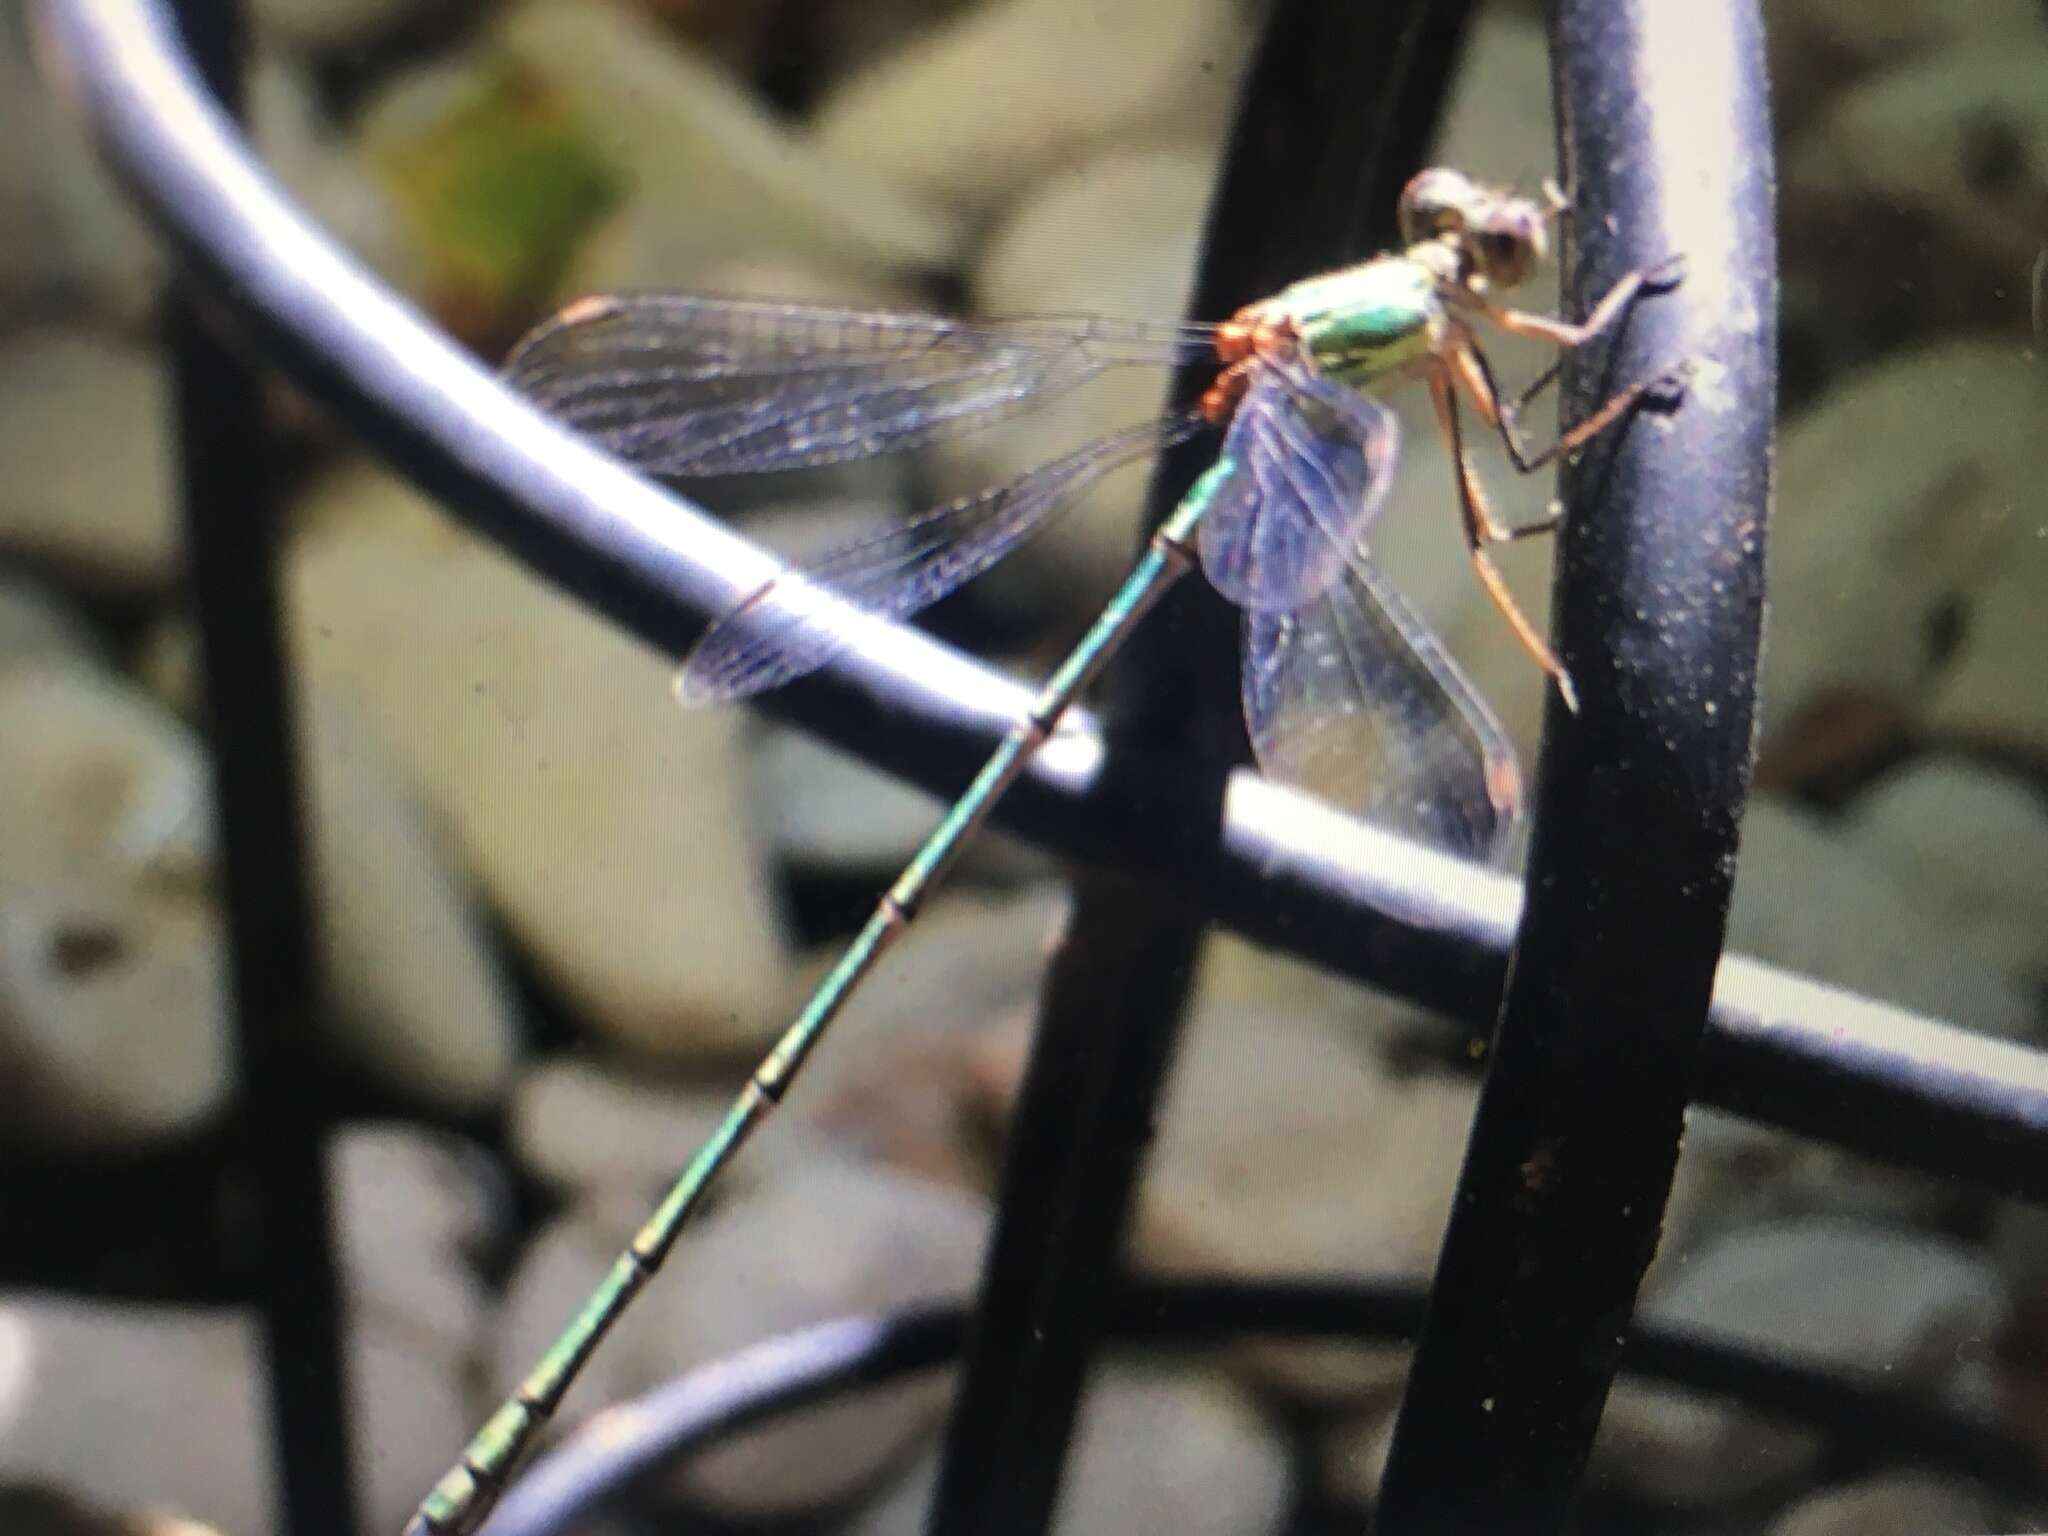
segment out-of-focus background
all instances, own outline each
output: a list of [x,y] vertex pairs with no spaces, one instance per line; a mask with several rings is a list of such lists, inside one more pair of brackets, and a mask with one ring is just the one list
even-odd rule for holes
[[[351,1387],[365,1531],[389,1532],[578,1300],[932,817],[932,804],[744,711],[678,714],[666,666],[472,538],[280,385],[267,407],[289,435],[287,580],[318,882]],[[220,1262],[217,1124],[232,1092],[207,754],[180,570],[168,386],[156,325],[167,265],[32,72],[21,0],[0,11],[0,1512],[9,1532],[157,1510],[242,1536],[276,1530],[254,1331]],[[1236,0],[255,0],[250,132],[283,185],[396,289],[487,357],[572,294],[639,286],[953,310],[1179,316],[1232,93],[1260,7]],[[1780,142],[1785,371],[1760,791],[1747,820],[1733,947],[1996,1036],[2039,1042],[2048,992],[2048,357],[2048,25],[2038,0],[1774,0],[1768,9]],[[1046,859],[992,836],[860,1000],[568,1407],[565,1421],[795,1323],[970,1289],[1059,883]],[[1475,1091],[1441,1021],[1221,938],[1213,942],[1141,1205],[1135,1261],[1156,1270],[1427,1275]],[[1650,1308],[1993,1412],[2048,1451],[2048,1218],[1701,1111],[1693,1115]],[[1389,1350],[1266,1350],[1119,1359],[1091,1398],[1061,1530],[1205,1533],[1351,1529],[1374,1484],[1403,1365]],[[2026,1516],[1984,1490],[1707,1401],[1625,1384],[1611,1406],[1589,1502],[1642,1530],[1878,1536],[2012,1529]],[[657,1490],[694,1530],[915,1531],[945,1384],[927,1381],[755,1434]],[[718,485],[704,498],[776,548],[803,552],[1024,467],[1157,407],[1162,381],[1140,375],[912,462],[859,465],[802,485]],[[1466,576],[1442,454],[1415,411],[1381,540],[1382,553],[1531,752],[1542,684]],[[957,605],[957,633],[1026,674],[1044,668],[1136,549],[1136,477],[1124,475]],[[1547,67],[1536,6],[1492,4],[1474,33],[1436,158],[1527,185],[1554,169]],[[1549,551],[1510,551],[1516,589],[1541,612]],[[1511,508],[1541,503],[1489,459]]]

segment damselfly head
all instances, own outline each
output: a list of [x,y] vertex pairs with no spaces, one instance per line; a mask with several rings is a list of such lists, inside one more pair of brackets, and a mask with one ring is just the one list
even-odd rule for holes
[[1404,243],[1410,247],[1437,240],[1455,249],[1468,280],[1490,289],[1512,288],[1525,280],[1547,255],[1550,208],[1539,200],[1474,180],[1455,170],[1431,167],[1416,174],[1403,189],[1399,204],[1399,226]]

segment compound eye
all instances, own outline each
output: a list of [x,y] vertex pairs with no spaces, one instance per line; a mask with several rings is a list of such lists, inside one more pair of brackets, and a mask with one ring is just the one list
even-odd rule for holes
[[1481,232],[1472,238],[1476,264],[1492,285],[1513,287],[1525,278],[1533,264],[1534,252],[1528,240],[1519,232],[1512,229],[1495,228]]
[[1405,244],[1414,244],[1464,230],[1477,195],[1472,183],[1459,172],[1434,167],[1417,173],[1402,190],[1399,206],[1400,233]]

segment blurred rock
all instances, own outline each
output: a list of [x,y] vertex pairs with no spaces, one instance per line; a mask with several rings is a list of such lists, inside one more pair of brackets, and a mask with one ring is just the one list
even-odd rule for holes
[[[1483,7],[1472,18],[1431,153],[1432,162],[1534,194],[1545,178],[1558,178],[1551,66],[1542,17],[1496,5]],[[1542,274],[1545,306],[1555,301],[1555,270]]]
[[[1795,277],[1789,293],[1833,361],[1857,362],[1889,346],[1979,327],[1995,330],[2017,351],[2029,342],[2029,275],[2048,224],[2048,101],[2037,87],[2048,62],[2048,27],[2038,26],[2032,42],[1975,38],[1972,45],[1909,61],[1841,93],[1781,159],[1784,260]],[[1901,461],[1933,460],[1941,426],[1924,422],[1897,444]]]
[[24,662],[0,675],[0,800],[0,865],[16,884],[110,874],[139,885],[192,892],[211,880],[215,844],[208,768],[200,746],[187,727],[139,691],[85,663],[64,659],[48,662]]
[[[845,874],[894,873],[933,832],[945,803],[798,730],[770,729],[754,751],[757,818],[773,855],[798,869]],[[1016,879],[1047,871],[1047,861],[1022,843],[997,831],[978,834],[967,846],[950,879]]]
[[1769,1525],[1767,1536],[1977,1536],[2000,1526],[1991,1505],[1977,1489],[1924,1473],[1907,1472],[1875,1477],[1830,1488],[1803,1498]]
[[1194,1009],[1224,1013],[1234,1010],[1257,1018],[1273,1013],[1320,1017],[1340,1022],[1348,1040],[1376,1049],[1389,1065],[1425,1061],[1448,1063],[1466,1055],[1470,1033],[1466,1027],[1311,963],[1257,945],[1233,933],[1213,928],[1204,941]]
[[345,1128],[332,1144],[331,1160],[340,1266],[347,1282],[347,1369],[360,1526],[366,1532],[398,1531],[476,1425],[464,1381],[483,1341],[486,1301],[472,1259],[502,1219],[483,1157],[456,1141],[395,1126],[357,1126]]
[[357,1426],[352,1468],[359,1511],[359,1529],[369,1536],[403,1529],[425,1495],[478,1426],[466,1386],[462,1360],[423,1345],[413,1332],[370,1325],[353,1328],[345,1344],[351,1426]]
[[1375,1406],[1360,1414],[1338,1416],[1328,1420],[1316,1442],[1316,1462],[1323,1492],[1349,1508],[1369,1509],[1376,1503],[1391,1445],[1398,1408],[1392,1404]]
[[1956,758],[1926,757],[1893,773],[1859,797],[1843,820],[1843,840],[1860,855],[1883,865],[1893,876],[1991,944],[2015,977],[2048,974],[2048,823],[2048,800],[2034,787],[2014,775]]
[[1919,884],[1897,877],[1812,817],[1772,801],[1757,798],[1746,813],[1729,923],[1728,947],[1788,970],[1983,1033],[2011,1038],[2027,1035],[2036,1024],[2036,1007],[2019,980],[1999,968],[1999,950]]
[[[1844,1220],[1816,1219],[1754,1229],[1703,1249],[1638,1311],[1645,1320],[1695,1330],[1911,1393],[1981,1410],[1989,1408],[1988,1356],[2008,1313],[2003,1289],[1982,1256],[1937,1238]],[[1612,1395],[1595,1452],[1595,1473],[1653,1497],[1686,1504],[1724,1503],[1767,1486],[1807,1465],[1819,1449],[1819,1436],[1723,1401],[1692,1396],[1673,1388],[1624,1381]]]
[[1923,708],[1948,669],[1948,635],[1973,631],[1975,603],[2033,533],[2028,508],[2038,474],[2037,430],[2044,387],[2040,371],[2013,344],[1958,340],[1913,353],[1846,378],[1824,401],[1791,423],[1783,436],[1771,543],[1772,619],[1765,652],[1761,700],[1765,744],[1833,695],[1862,694],[1908,710]]
[[[1104,1366],[1083,1400],[1051,1530],[1058,1536],[1090,1536],[1111,1532],[1170,1532],[1177,1536],[1236,1536],[1281,1530],[1288,1506],[1291,1477],[1286,1451],[1249,1400],[1214,1373],[1152,1364],[1115,1363]],[[849,1536],[913,1536],[922,1531],[938,1477],[936,1457],[928,1457],[879,1502],[849,1523]]]
[[388,1330],[430,1336],[444,1354],[456,1359],[481,1344],[488,1302],[475,1273],[475,1258],[500,1236],[509,1198],[484,1155],[466,1142],[399,1123],[352,1123],[341,1127],[328,1152],[339,1266],[348,1279],[351,1322],[380,1321]]
[[[71,106],[45,89],[25,45],[24,7],[14,4],[0,19],[0,231],[0,319],[58,314],[136,328],[153,319],[163,268],[160,251],[101,165]],[[13,400],[0,401],[0,433],[7,418],[22,408]],[[90,411],[73,430],[94,419]]]
[[2019,751],[2040,764],[2048,764],[2048,701],[2039,685],[2038,669],[2027,664],[2048,648],[2048,612],[2040,598],[2048,588],[2048,520],[2023,528],[2024,544],[2000,571],[1977,590],[1955,658],[1945,669],[1924,714],[1925,726],[1953,740]]
[[[666,1081],[639,1070],[559,1056],[541,1061],[521,1074],[509,1110],[508,1133],[521,1168],[559,1196],[612,1209],[630,1209],[636,1202],[651,1208],[717,1127],[745,1080],[746,1066],[734,1066],[729,1083]],[[816,1146],[790,1116],[776,1115],[756,1133],[710,1195],[714,1202],[753,1188],[816,1153]]]
[[0,1485],[0,1528],[13,1536],[221,1536],[214,1528],[156,1508],[118,1514],[43,1484],[10,1485]]
[[[20,1293],[0,1299],[0,1480],[38,1481],[84,1490],[103,1505],[165,1511],[207,1522],[223,1536],[262,1536],[278,1528],[262,1361],[252,1320],[236,1311],[76,1302]],[[337,1236],[350,1326],[344,1343],[363,1532],[396,1530],[473,1427],[462,1375],[482,1318],[482,1292],[458,1254],[478,1241],[491,1215],[476,1163],[449,1144],[406,1130],[349,1128],[333,1144]],[[182,1536],[186,1528],[173,1522],[138,1536]]]
[[55,593],[27,577],[0,570],[0,671],[23,662],[33,663],[99,659],[100,644],[85,623]]
[[2022,1331],[2038,1336],[2034,1346],[2048,1360],[2048,1256],[2048,1210],[2016,1200],[2000,1202],[1994,1213],[1989,1241],[1989,1252],[2010,1293],[2022,1306]]
[[[1087,160],[1110,146],[1190,140],[1212,143],[1226,120],[1248,37],[1244,17],[1234,0],[1150,0],[1108,8],[1082,0],[989,0],[918,36],[845,82],[823,103],[815,119],[815,140],[826,152],[982,220],[998,212],[1025,187]],[[1097,238],[1118,228],[1113,221],[1093,232]]]
[[0,351],[0,460],[9,470],[0,492],[0,553],[54,571],[69,586],[122,596],[160,592],[177,576],[179,553],[170,457],[171,401],[162,365],[145,351],[89,331],[47,326],[10,336]]
[[310,771],[316,919],[323,933],[322,961],[337,1042],[355,1064],[399,1090],[456,1111],[478,1110],[497,1102],[509,1084],[518,1048],[513,999],[469,891],[442,841],[434,836],[376,744],[339,701],[313,696],[302,705],[302,739]]
[[1622,1489],[1638,1496],[1692,1509],[1724,1507],[1786,1485],[1810,1471],[1818,1459],[1824,1441],[1819,1431],[1659,1383],[1624,1377],[1614,1383],[1588,1463],[1586,1485]]
[[[1196,147],[1109,152],[1070,175],[1046,180],[992,232],[974,278],[974,308],[992,316],[1094,312],[1117,318],[1173,322],[1182,315],[1213,173],[1210,153]],[[1065,618],[1085,619],[1106,600],[1138,554],[1147,461],[1113,473],[1065,506],[1048,529],[1025,544],[975,587],[999,602],[1034,612],[1053,602]],[[1101,436],[1157,418],[1166,403],[1167,370],[1134,365],[1120,368],[993,430],[942,440],[932,451],[942,491],[962,495],[1016,478]]]
[[[1435,1076],[1394,1077],[1377,1066],[1370,1052],[1340,1020],[1217,1009],[1195,1013],[1187,1022],[1138,1204],[1133,1241],[1134,1261],[1160,1272],[1272,1277],[1341,1274],[1361,1279],[1423,1279],[1432,1272],[1465,1146],[1476,1091],[1470,1082]],[[1383,1346],[1247,1346],[1243,1357],[1263,1379],[1314,1396],[1365,1394],[1397,1386],[1405,1371],[1405,1351]]]
[[463,849],[467,864],[521,944],[589,1026],[633,1048],[661,1055],[719,1059],[763,1045],[782,1022],[784,948],[764,869],[746,820],[741,723],[731,713],[677,713],[663,662],[441,518],[408,490],[377,474],[351,471],[317,492],[306,535],[288,557],[295,650],[312,681],[344,701],[396,758]]
[[200,679],[199,637],[197,627],[186,613],[171,611],[149,627],[126,656],[122,669],[145,691],[188,722],[195,722],[203,715],[203,685]]
[[0,1299],[0,1480],[47,1483],[86,1492],[103,1507],[165,1509],[204,1522],[225,1536],[262,1536],[279,1528],[255,1330],[239,1315],[222,1310],[109,1304],[14,1292]]
[[191,1132],[224,1106],[232,1070],[225,1012],[223,935],[207,894],[213,843],[205,764],[185,729],[141,695],[74,658],[22,661],[0,672],[0,944],[0,1051],[8,1136],[38,1147],[126,1149]]
[[1779,134],[1792,136],[1846,84],[1875,73],[1938,59],[1950,51],[1999,39],[2018,53],[2043,42],[2045,21],[2035,0],[1980,0],[1963,7],[1941,0],[1867,0],[1849,14],[1831,0],[1774,0],[1766,33],[1774,111],[1780,115]]
[[577,0],[524,0],[493,30],[496,43],[519,70],[557,96],[578,119],[640,210],[637,234],[648,250],[635,264],[643,271],[665,271],[668,285],[691,287],[715,264],[748,254],[771,254],[828,273],[943,269],[955,254],[959,234],[950,220],[830,151],[821,152],[776,120],[768,109],[678,39],[616,5]]
[[[984,314],[1064,313],[1077,308],[1129,319],[1175,322],[1185,309],[1215,172],[1215,151],[1199,143],[1108,149],[1032,189],[992,228],[975,267],[974,294],[977,307]],[[1163,391],[1163,380],[1153,394],[1154,410]]]
[[[965,1295],[976,1281],[985,1222],[983,1207],[923,1181],[834,1159],[822,1159],[754,1194],[730,1200],[682,1236],[674,1275],[656,1277],[567,1401],[566,1423],[707,1363],[826,1319]],[[819,1509],[856,1493],[937,1425],[945,1409],[946,1381],[920,1377],[785,1417],[722,1445],[672,1474],[676,1494],[735,1518],[763,1518]],[[497,1382],[508,1388],[564,1326],[623,1244],[637,1218],[587,1209],[547,1229],[522,1262],[511,1283],[499,1329]]]
[[1954,1215],[1963,1196],[1952,1184],[1865,1158],[1838,1148],[1695,1103],[1687,1111],[1684,1140],[1659,1244],[1644,1284],[1651,1289],[1682,1273],[1702,1250],[1758,1227],[1818,1216],[1851,1218],[1875,1225],[1930,1226]]
[[145,893],[108,874],[26,882],[10,871],[0,888],[0,1139],[43,1150],[110,1152],[136,1149],[191,1134],[226,1108],[233,1069],[226,1011],[224,938],[210,907],[189,897]]
[[[0,678],[0,855],[17,892],[39,891],[24,910],[77,908],[77,922],[96,912],[112,948],[57,993],[35,992],[48,1005],[61,995],[73,1006],[139,1010],[126,1020],[108,1013],[102,1027],[120,1033],[158,1011],[149,988],[167,980],[142,961],[151,943],[173,942],[181,955],[169,974],[191,977],[190,1006],[214,1008],[219,921],[212,904],[216,853],[210,766],[189,729],[137,690],[89,665],[24,662]],[[310,734],[316,919],[322,924],[333,1042],[352,1063],[405,1092],[457,1109],[481,1108],[503,1091],[515,1046],[510,1002],[487,944],[440,851],[375,754],[329,704],[314,707]],[[213,1033],[192,1022],[193,1038]]]

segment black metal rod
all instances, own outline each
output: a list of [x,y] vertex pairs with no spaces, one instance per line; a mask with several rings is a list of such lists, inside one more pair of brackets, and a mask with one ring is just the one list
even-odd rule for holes
[[[1184,904],[1105,872],[1082,875],[1063,945],[1050,971],[1007,1158],[983,1283],[926,1529],[934,1536],[1034,1536],[1050,1526],[1078,1405],[1117,1283],[1124,1233],[1198,954],[1202,923]],[[1397,189],[1421,160],[1445,99],[1470,6],[1426,0],[1335,10],[1319,0],[1284,0],[1272,10],[1239,94],[1236,118],[1212,202],[1190,305],[1191,319],[1228,313],[1290,280],[1391,242]],[[1130,642],[1110,678],[1116,735],[1223,760],[1243,758],[1234,613],[1201,582],[1185,582]],[[1163,520],[1214,451],[1198,441],[1163,459],[1150,490],[1148,528]],[[1179,806],[1187,835],[1213,841],[1224,819],[1221,780],[1211,803]],[[1174,400],[1192,400],[1214,370],[1191,365],[1174,384]]]
[[1579,313],[1625,273],[1682,252],[1690,264],[1683,287],[1640,304],[1612,345],[1572,355],[1565,376],[1567,418],[1583,414],[1621,381],[1654,376],[1689,357],[1696,367],[1692,395],[1670,415],[1638,418],[1593,444],[1562,476],[1567,509],[1554,604],[1559,648],[1582,698],[1575,718],[1553,694],[1539,771],[1526,905],[1493,1050],[1382,1487],[1377,1526],[1387,1536],[1549,1536],[1565,1527],[1662,1222],[1721,950],[1751,761],[1775,392],[1776,248],[1761,22],[1753,3],[1674,7],[1659,0],[1556,0],[1551,35],[1564,164],[1572,196],[1566,284]]
[[1049,974],[1017,1114],[1013,1121],[961,1382],[956,1390],[926,1529],[932,1535],[1034,1536],[1050,1527],[1082,1392],[1100,1346],[1132,1199],[1195,967],[1200,930],[1177,911],[1162,911],[1158,899],[1098,871],[1079,879],[1067,931]]
[[[52,72],[71,88],[109,163],[197,275],[228,300],[277,366],[446,507],[649,644],[676,655],[703,622],[772,568],[766,557],[681,499],[627,473],[499,389],[486,373],[305,220],[264,174],[196,81],[157,0],[37,0]],[[1494,1019],[1518,908],[1519,887],[1377,834],[1300,794],[1215,762],[1117,744],[1129,767],[1107,783],[1104,743],[1078,715],[996,813],[1000,825],[1074,859],[1117,867],[1253,939],[1476,1025]],[[2048,1057],[1744,961],[1725,962],[1708,1028],[1701,1098],[1904,1167],[2048,1202],[2048,1158],[2014,1154],[2048,1142]],[[770,697],[768,709],[909,782],[950,797],[1026,700],[1017,684],[913,630],[864,635],[827,673]],[[1219,838],[1191,837],[1181,809],[1209,805],[1220,791],[1226,810]]]
[[[285,1530],[299,1536],[353,1536],[355,1529],[341,1339],[341,1306],[330,1222],[316,1009],[320,996],[312,938],[309,880],[276,566],[277,508],[260,378],[221,338],[197,295],[182,283],[169,296],[166,319],[174,379],[186,569],[198,633],[220,838],[237,1072],[233,1175],[253,1196],[253,1209],[235,1210],[237,1259],[248,1267],[266,1360],[273,1459]],[[244,54],[241,5],[194,2],[182,7],[187,42],[224,103],[238,103]]]
[[[837,1319],[767,1340],[669,1382],[579,1430],[542,1458],[509,1490],[493,1518],[490,1536],[560,1536],[650,1473],[758,1425],[836,1397],[941,1366],[958,1354],[968,1325],[966,1308],[955,1305]],[[2044,1485],[2039,1461],[2006,1427],[1911,1393],[1890,1391],[1824,1366],[1759,1351],[1751,1343],[1651,1324],[1636,1331],[1622,1350],[1626,1368],[1645,1377],[1740,1403],[1754,1411],[1806,1424],[1911,1462],[1983,1481],[2018,1499],[2038,1497]],[[1412,1338],[1421,1324],[1425,1297],[1414,1284],[1188,1278],[1131,1283],[1113,1302],[1108,1327],[1117,1341],[1187,1348],[1236,1338],[1394,1340]]]

